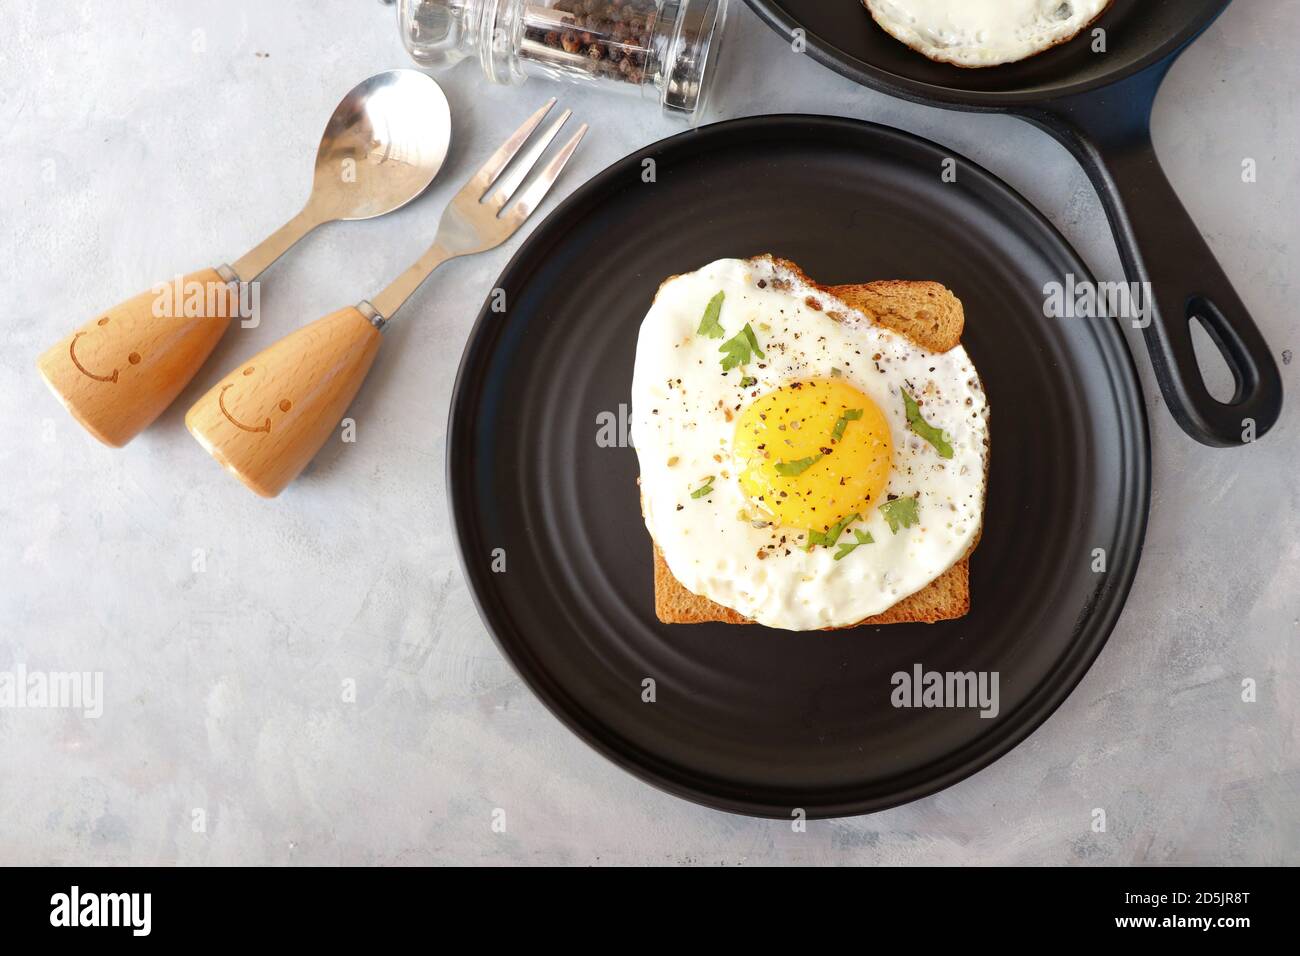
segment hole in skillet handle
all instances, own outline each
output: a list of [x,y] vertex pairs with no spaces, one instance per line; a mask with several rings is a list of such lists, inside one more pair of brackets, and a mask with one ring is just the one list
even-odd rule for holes
[[1211,397],[1221,404],[1228,405],[1240,400],[1244,393],[1242,377],[1228,359],[1225,348],[1212,323],[1204,318],[1205,307],[1203,299],[1193,299],[1188,305],[1188,322],[1194,350],[1202,378]]
[[1171,373],[1172,383],[1161,383],[1167,395],[1171,389],[1181,399],[1182,409],[1171,404],[1171,409],[1185,430],[1204,443],[1225,447],[1251,443],[1263,435],[1276,421],[1280,404],[1280,382],[1265,384],[1265,372],[1236,326],[1229,321],[1214,299],[1201,293],[1187,298],[1182,318],[1186,349],[1175,348],[1175,355],[1184,354],[1190,361],[1175,360],[1173,369],[1157,369],[1158,378]]

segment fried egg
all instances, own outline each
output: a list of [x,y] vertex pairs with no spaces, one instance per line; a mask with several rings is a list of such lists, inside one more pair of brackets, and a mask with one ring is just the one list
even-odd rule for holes
[[962,346],[937,354],[874,322],[767,257],[754,260],[725,259],[664,282],[640,328],[632,387],[632,437],[639,459],[644,523],[673,574],[687,589],[770,627],[805,630],[853,625],[925,587],[968,553],[980,530],[986,479],[988,407],[977,373]]
[[872,17],[887,32],[906,45],[932,59],[965,67],[985,67],[1020,61],[1069,40],[1092,23],[1109,6],[1110,0],[863,0]]

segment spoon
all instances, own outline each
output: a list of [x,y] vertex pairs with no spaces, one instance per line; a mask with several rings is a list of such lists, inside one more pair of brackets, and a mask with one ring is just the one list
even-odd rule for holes
[[252,318],[249,302],[256,302],[254,282],[271,264],[316,227],[332,221],[372,219],[402,207],[425,190],[442,166],[450,141],[450,111],[445,95],[432,77],[415,70],[403,69],[377,74],[354,87],[335,108],[317,150],[312,193],[300,213],[233,264],[200,270],[150,289],[97,316],[41,355],[37,367],[56,396],[87,430],[105,444],[120,448],[156,419],[193,377],[235,316]]

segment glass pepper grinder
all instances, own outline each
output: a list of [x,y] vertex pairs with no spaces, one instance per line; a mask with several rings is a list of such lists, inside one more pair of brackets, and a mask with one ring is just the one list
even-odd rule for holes
[[664,113],[692,122],[703,110],[711,78],[710,66],[716,64],[728,0],[398,0],[398,18],[403,40],[412,57],[422,66],[441,70],[469,57],[476,57],[488,78],[496,83],[519,84],[534,75],[585,83],[659,102]]

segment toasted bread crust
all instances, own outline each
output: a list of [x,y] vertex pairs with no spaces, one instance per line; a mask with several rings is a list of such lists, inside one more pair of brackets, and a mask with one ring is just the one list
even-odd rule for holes
[[[959,345],[964,325],[964,309],[957,297],[940,283],[925,281],[887,280],[854,285],[824,286],[810,279],[793,263],[766,254],[750,261],[769,263],[778,271],[843,303],[847,308],[861,313],[871,321],[894,331],[932,352],[945,352]],[[826,628],[832,630],[900,623],[932,623],[959,618],[970,611],[969,558],[979,541],[978,535],[965,556],[924,588],[904,598],[883,611],[844,628]],[[689,590],[674,577],[658,546],[654,545],[654,588],[656,617],[665,624],[690,624],[714,622],[751,625],[752,620]]]
[[889,328],[929,351],[941,353],[948,351],[960,344],[965,324],[964,309],[959,299],[941,283],[931,281],[881,280],[867,283],[832,286],[823,285],[810,278],[793,262],[764,254],[749,261],[767,263],[777,270],[790,273],[797,281],[839,300],[851,309],[862,313],[874,323]]
[[[823,628],[829,630],[900,623],[933,623],[962,617],[969,612],[970,604],[968,558],[963,558],[924,588],[904,598],[884,611],[842,628]],[[756,623],[737,612],[687,590],[672,574],[659,549],[654,546],[654,586],[656,615],[662,623],[687,624],[718,622],[733,624],[749,624]]]

